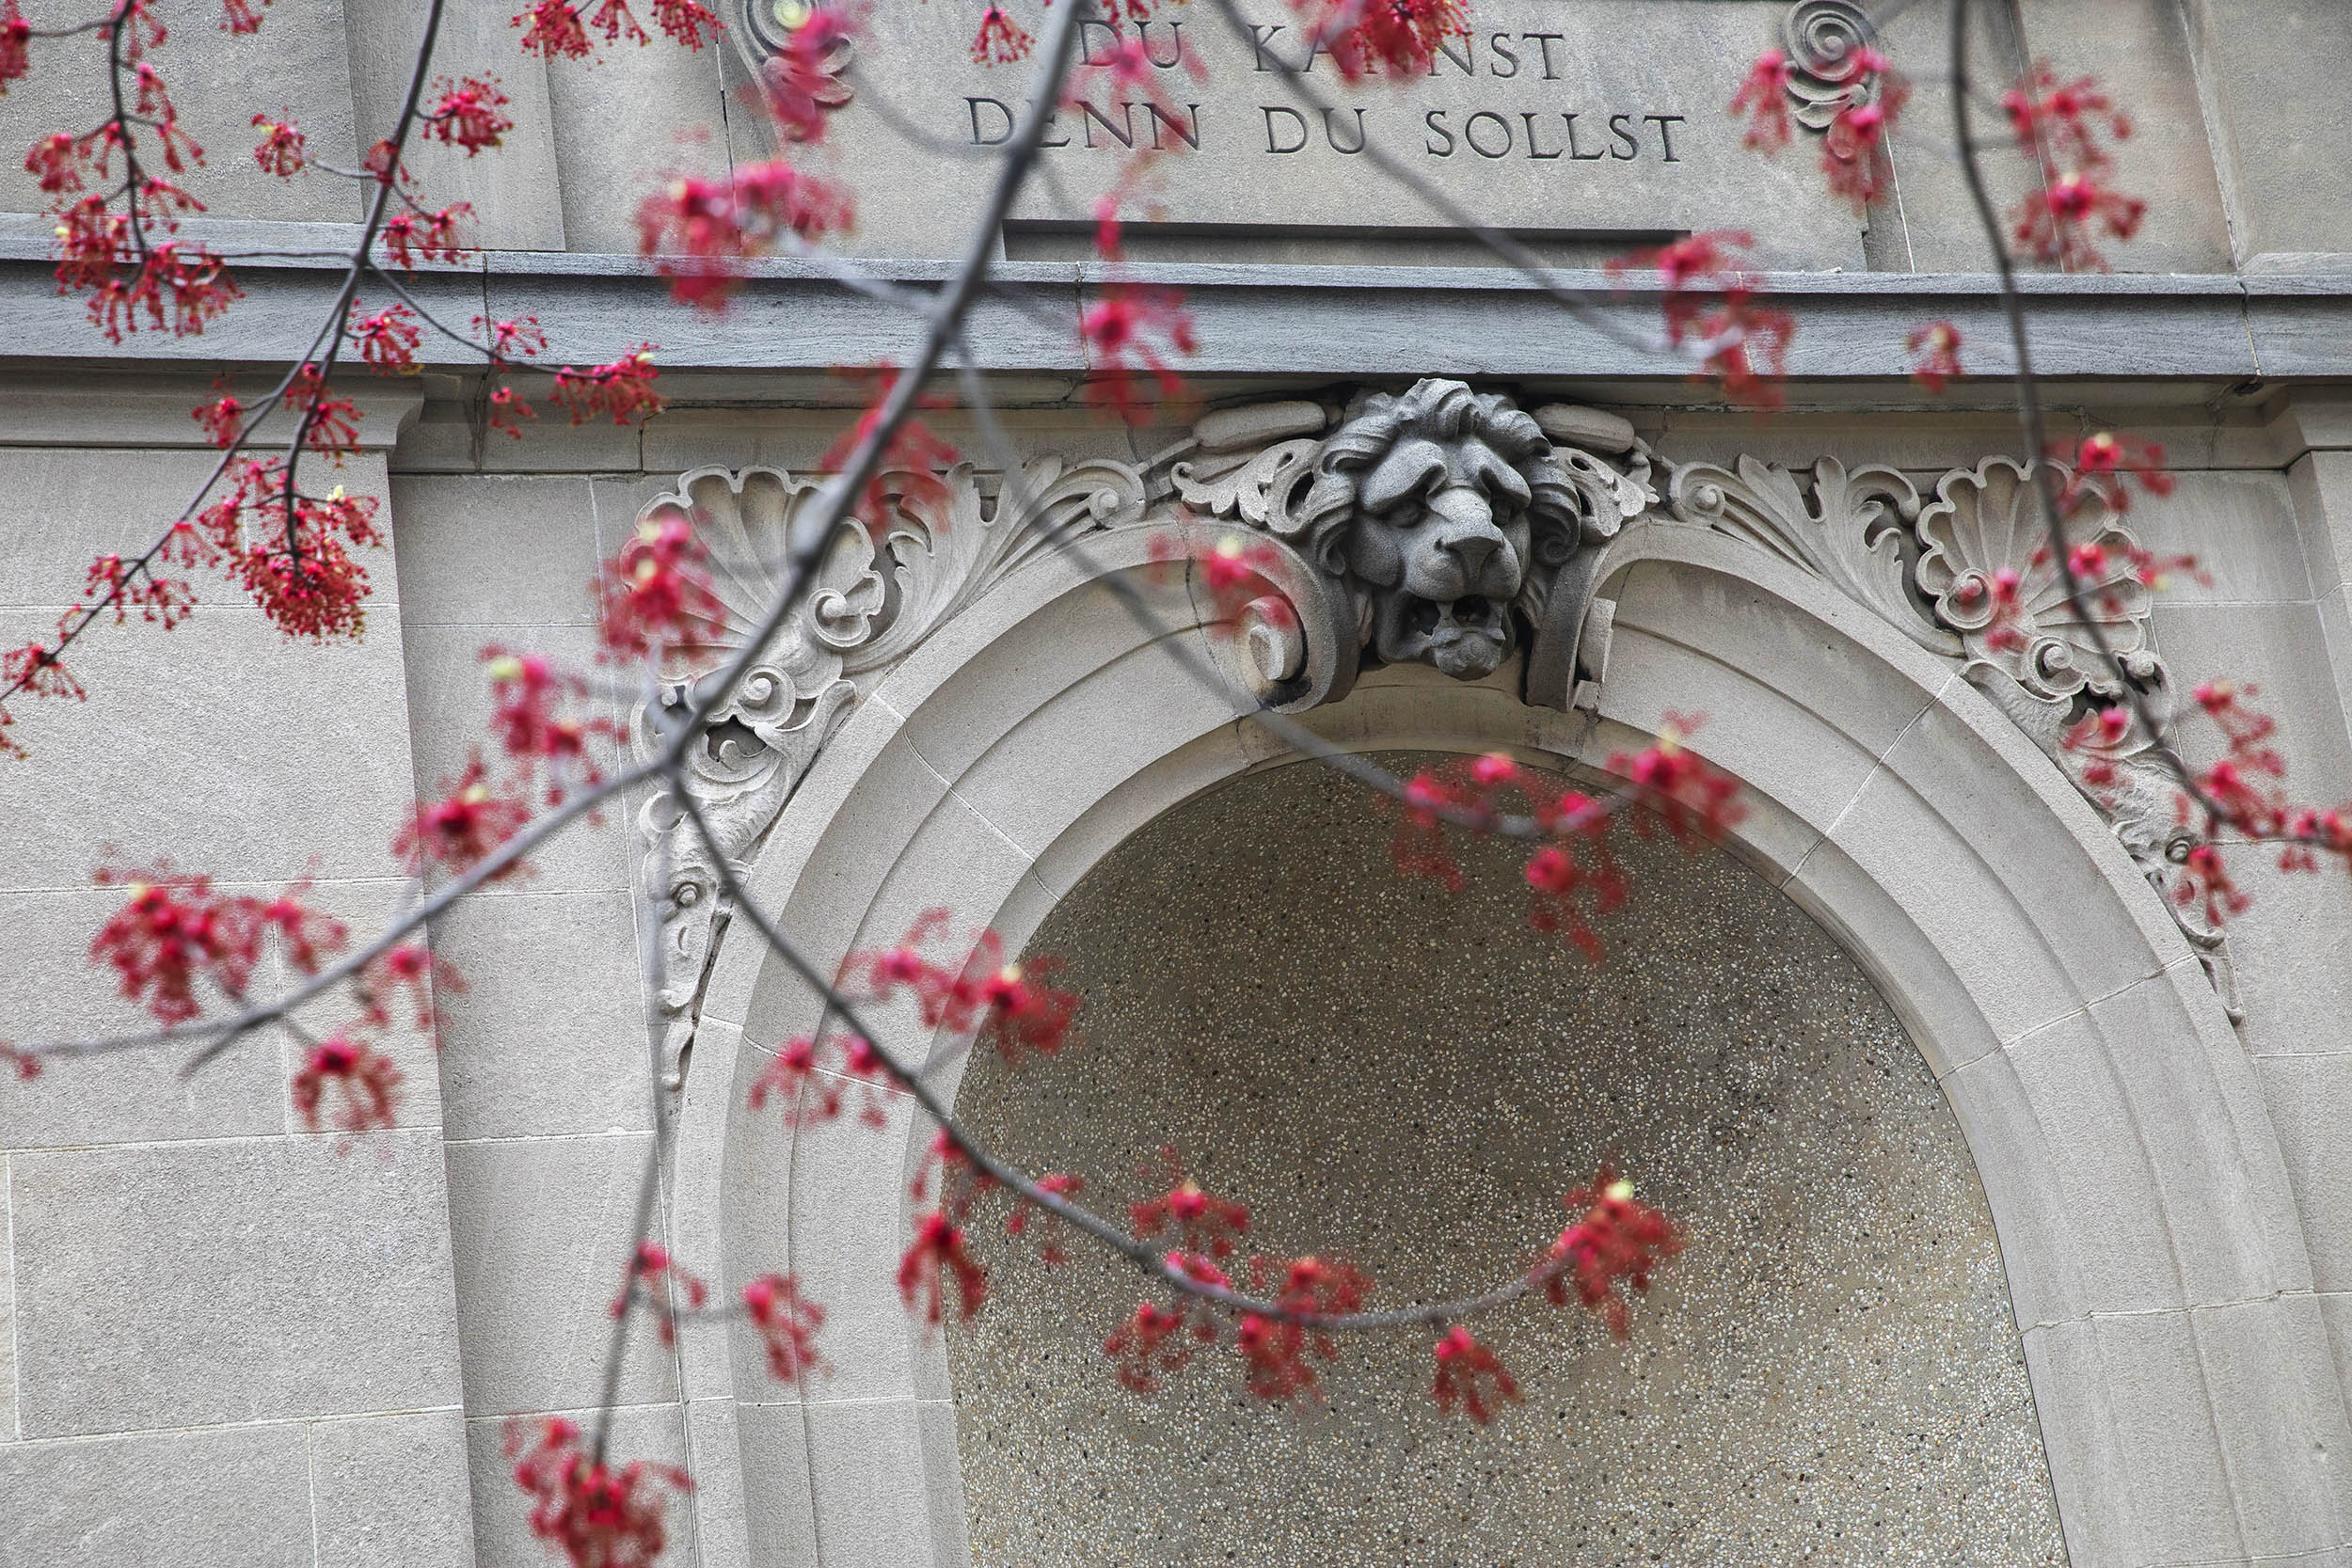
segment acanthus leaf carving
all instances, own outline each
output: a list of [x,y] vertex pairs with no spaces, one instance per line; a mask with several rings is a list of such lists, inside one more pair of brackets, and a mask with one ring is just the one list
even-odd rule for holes
[[1918,547],[1911,529],[1921,512],[1918,492],[1908,478],[1893,467],[1867,466],[1849,472],[1836,457],[1822,457],[1812,466],[1810,490],[1790,470],[1742,454],[1731,469],[1702,464],[1677,466],[1671,479],[1672,512],[1677,518],[1759,545],[1786,562],[1821,576],[1927,649],[1948,657],[1963,652],[1960,638],[1926,616],[1907,587]]

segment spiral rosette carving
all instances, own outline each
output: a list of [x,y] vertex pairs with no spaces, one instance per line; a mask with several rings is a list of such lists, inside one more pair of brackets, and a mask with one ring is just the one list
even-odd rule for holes
[[[2083,585],[2084,610],[2071,604],[2061,565],[2049,552],[2031,471],[2006,458],[1988,458],[1973,470],[1955,470],[1938,484],[1935,501],[1921,512],[1917,526],[1922,549],[1914,578],[1941,622],[1961,635],[1968,658],[1997,665],[2037,698],[2064,699],[2085,689],[2104,697],[2120,693],[2122,684],[2099,648],[2103,641],[2137,683],[2159,679],[2161,667],[2151,646],[2150,594],[2132,562],[2137,540],[2104,509],[2069,527],[2071,543],[2097,545],[2105,560],[2094,578]],[[2014,574],[2014,592],[2005,590],[2004,573]]]
[[[735,0],[736,21],[726,29],[748,65],[756,72],[787,49],[796,32],[808,23],[815,10],[813,0]],[[852,102],[853,90],[846,76],[854,57],[854,40],[839,36],[813,64],[817,80],[802,80],[797,84],[825,110],[837,110]],[[807,131],[794,127],[787,131],[796,140],[806,138]]]
[[1874,102],[1881,92],[1878,74],[1861,71],[1861,51],[1874,40],[1874,30],[1862,6],[1851,0],[1798,0],[1784,19],[1786,48],[1792,69],[1787,91],[1795,105],[1794,118],[1810,130],[1824,131],[1844,109]]

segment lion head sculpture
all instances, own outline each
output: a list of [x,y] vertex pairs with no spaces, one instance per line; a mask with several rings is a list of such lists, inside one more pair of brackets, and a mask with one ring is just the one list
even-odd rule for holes
[[1319,448],[1306,496],[1291,515],[1308,552],[1321,569],[1346,580],[1359,596],[1367,640],[1383,661],[1423,661],[1458,679],[1490,674],[1511,654],[1518,637],[1514,614],[1537,614],[1552,575],[1592,533],[1614,533],[1618,512],[1597,506],[1568,457],[1558,455],[1533,418],[1500,394],[1478,394],[1459,381],[1428,378],[1400,395],[1374,394]]

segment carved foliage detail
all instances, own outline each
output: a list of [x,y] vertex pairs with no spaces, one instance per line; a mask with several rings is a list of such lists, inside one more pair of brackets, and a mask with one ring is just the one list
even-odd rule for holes
[[1929,650],[1948,657],[1963,651],[1958,637],[1928,617],[1912,597],[1907,581],[1919,547],[1911,529],[1921,509],[1917,491],[1905,476],[1892,467],[1867,467],[1849,472],[1836,458],[1823,457],[1813,466],[1809,487],[1788,469],[1742,454],[1730,470],[1708,464],[1677,467],[1670,485],[1675,516],[1760,546],[1784,561],[1825,578]]
[[[688,785],[727,859],[740,868],[771,828],[823,746],[860,696],[946,621],[1008,575],[1074,533],[1136,520],[1143,512],[1143,482],[1134,467],[1103,460],[1069,465],[1048,456],[1005,477],[993,511],[970,465],[944,476],[888,471],[882,476],[882,519],[879,526],[852,520],[837,531],[801,605],[774,632],[688,760]],[[793,537],[818,509],[824,484],[769,467],[696,469],[642,509],[641,522],[688,517],[711,554],[713,589],[729,613],[695,666],[667,670],[660,700],[665,706],[687,703],[706,673],[732,656],[781,594]],[[662,993],[674,1065],[692,1035],[692,1009],[726,919],[709,850],[665,792],[650,799],[639,816],[661,911]]]

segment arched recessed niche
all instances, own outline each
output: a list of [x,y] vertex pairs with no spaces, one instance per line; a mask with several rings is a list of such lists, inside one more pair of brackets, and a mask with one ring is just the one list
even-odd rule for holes
[[1136,1276],[1086,1250],[1049,1274],[1021,1243],[991,1239],[994,1287],[987,1311],[947,1340],[972,1560],[982,1568],[1218,1562],[2062,1562],[2066,1559],[1991,1215],[1960,1127],[1903,1027],[1837,943],[1772,885],[1730,855],[1619,838],[1635,894],[1607,926],[1600,967],[1528,927],[1520,850],[1505,840],[1462,846],[1463,889],[1400,877],[1389,863],[1392,818],[1349,780],[1300,764],[1236,779],[1160,816],[1098,862],[1029,941],[1086,999],[1080,1049],[1014,1069],[986,1054],[964,1074],[958,1111],[1031,1168],[1082,1171],[1108,1212],[1168,1184],[1156,1148],[1168,1141],[1207,1185],[1254,1206],[1253,1241],[1277,1253],[1347,1249],[1381,1282],[1384,1302],[1465,1292],[1518,1270],[1561,1225],[1560,1195],[1609,1155],[1688,1225],[1690,1247],[1637,1308],[1629,1343],[1580,1312],[1522,1304],[1478,1325],[1521,1380],[1526,1400],[1482,1432],[1430,1403],[1425,1333],[1349,1339],[1325,1375],[1327,1402],[1294,1413],[1247,1398],[1230,1351],[1205,1351],[1150,1402],[1120,1389],[1098,1342],[1135,1303]]

